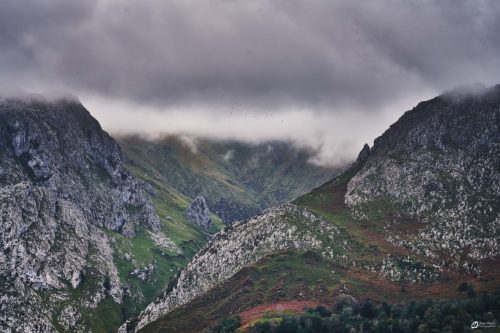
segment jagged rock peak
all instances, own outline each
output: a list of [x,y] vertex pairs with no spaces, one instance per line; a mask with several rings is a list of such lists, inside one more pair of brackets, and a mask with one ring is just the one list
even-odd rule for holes
[[371,151],[369,145],[367,144],[365,144],[359,154],[354,164],[357,166],[361,166],[360,167],[365,164],[365,163],[368,159],[370,156]]
[[210,216],[210,211],[205,199],[203,196],[197,196],[192,202],[190,206],[186,212],[186,215],[191,222],[207,230],[212,223]]
[[7,99],[0,101],[0,143],[2,160],[0,164],[1,173],[0,182],[3,186],[19,184],[25,182],[34,186],[44,188],[55,194],[55,201],[63,199],[75,202],[86,214],[90,222],[130,236],[134,234],[136,225],[143,223],[150,228],[155,230],[159,228],[159,219],[146,193],[144,185],[133,178],[123,167],[120,148],[91,115],[78,101],[63,99],[53,101],[37,100]]

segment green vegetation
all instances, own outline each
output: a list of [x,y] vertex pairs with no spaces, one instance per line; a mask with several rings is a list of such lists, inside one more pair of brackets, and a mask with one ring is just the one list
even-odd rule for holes
[[[185,216],[185,212],[190,203],[191,199],[170,186],[165,178],[154,168],[146,162],[139,160],[126,164],[127,169],[137,178],[150,185],[153,203],[161,221],[161,233],[167,237],[172,242],[171,247],[164,247],[155,243],[150,232],[144,228],[139,229],[133,239],[106,229],[102,229],[111,239],[114,252],[113,260],[117,268],[121,283],[127,286],[122,303],[118,305],[110,296],[101,301],[95,309],[87,309],[81,312],[83,316],[83,321],[91,328],[92,332],[115,332],[122,323],[129,318],[137,316],[143,309],[159,295],[168,284],[187,263],[194,254],[205,245],[209,238],[207,234],[200,228],[192,224]],[[78,288],[72,290],[71,298],[76,301],[83,293],[89,297],[98,290],[101,277],[98,273],[88,273]],[[217,215],[211,214],[213,223],[207,232],[216,233],[225,226]],[[133,270],[146,269],[150,265],[154,265],[152,272],[143,280],[132,274]],[[109,278],[104,277],[105,281],[109,284]],[[136,209],[131,205],[130,210]]]
[[[275,255],[265,259],[255,266],[255,270],[250,278],[254,281],[254,288],[263,293],[271,286],[280,286],[280,289],[275,291],[274,300],[296,294],[300,294],[301,287],[305,286],[309,289],[322,286],[326,289],[327,286],[333,286],[340,282],[340,275],[333,274],[335,267],[323,259],[320,255],[315,252],[307,252],[303,253],[294,251]],[[302,293],[306,293],[305,289]]]
[[287,142],[272,142],[255,145],[232,141],[214,141],[203,139],[195,139],[195,146],[181,137],[170,136],[156,141],[149,141],[133,136],[117,138],[126,155],[130,158],[129,166],[143,170],[138,174],[152,175],[163,183],[168,184],[186,197],[193,198],[199,195],[204,196],[210,209],[226,223],[251,217],[268,207],[287,202],[307,192],[314,186],[332,178],[337,169],[314,166],[308,162],[312,155],[310,151],[299,149]]
[[471,324],[475,321],[491,324],[494,328],[489,330],[479,328],[473,332],[490,332],[496,329],[500,318],[500,294],[483,293],[479,296],[458,300],[426,300],[417,302],[413,301],[400,304],[390,304],[386,303],[378,304],[370,300],[365,301],[360,305],[356,303],[340,302],[330,309],[320,306],[314,309],[309,309],[301,315],[293,316],[288,315],[272,321],[259,321],[249,328],[239,330],[236,332],[258,333],[280,333],[361,332],[399,332],[404,333],[423,332],[466,332],[471,331]]
[[344,196],[347,184],[351,178],[355,173],[355,169],[350,168],[332,181],[327,183],[300,197],[294,201],[295,204],[306,207],[316,212],[337,227],[341,233],[341,238],[350,244],[349,258],[358,262],[366,263],[370,265],[374,265],[382,260],[387,251],[385,243],[380,240],[381,237],[377,237],[376,232],[383,232],[382,224],[370,222],[363,222],[357,221],[352,218],[351,213],[344,203]]
[[230,333],[235,332],[238,327],[240,327],[241,321],[242,320],[238,317],[225,317],[221,322],[216,329],[216,333]]
[[241,271],[228,281],[203,296],[196,299],[187,307],[178,308],[159,320],[144,328],[141,332],[197,332],[208,326],[216,327],[220,319],[232,313],[264,304],[270,304],[281,301],[287,301],[291,299],[302,300],[312,299],[323,300],[331,299],[337,287],[343,283],[354,284],[349,278],[343,275],[339,268],[324,260],[318,253],[310,252],[289,251],[270,256],[256,264]]
[[[118,140],[129,158],[125,166],[135,177],[150,185],[150,190],[153,203],[161,221],[161,231],[179,250],[159,246],[154,242],[150,233],[145,229],[140,229],[135,237],[129,238],[108,230],[103,230],[113,239],[114,259],[120,279],[127,287],[122,304],[115,303],[110,297],[99,303],[96,309],[85,311],[83,320],[88,323],[94,332],[112,332],[127,319],[138,315],[145,306],[154,300],[190,259],[210,239],[205,231],[187,220],[185,212],[194,196],[201,194],[217,209],[211,214],[212,224],[207,233],[212,234],[224,228],[223,219],[243,218],[255,214],[263,208],[276,203],[284,201],[306,189],[311,182],[297,173],[312,171],[313,181],[330,177],[332,170],[306,165],[307,154],[303,152],[297,159],[287,161],[288,155],[284,152],[291,147],[284,144],[275,146],[281,150],[263,164],[253,165],[255,157],[268,147],[256,147],[235,143],[198,142],[196,154],[178,138],[169,138],[159,143],[151,142],[131,137]],[[90,295],[100,288],[99,278],[88,279],[74,290],[72,298],[77,299],[82,292]],[[154,265],[154,271],[143,280],[131,274],[135,270],[144,269],[150,265]],[[223,156],[231,149],[239,156],[232,161],[226,160]],[[297,189],[292,184],[296,178],[303,181]],[[293,164],[300,160],[304,163],[294,169]],[[286,194],[281,193],[281,188],[288,189]],[[137,207],[129,206],[132,212]],[[236,215],[227,216],[228,211]]]

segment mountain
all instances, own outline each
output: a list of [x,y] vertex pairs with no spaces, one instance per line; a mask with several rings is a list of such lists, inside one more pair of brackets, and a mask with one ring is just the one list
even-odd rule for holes
[[[456,90],[420,104],[413,110],[405,114],[381,136],[377,139],[364,166],[349,182],[345,199],[346,204],[357,218],[364,220],[389,220],[386,226],[387,238],[392,242],[429,258],[435,258],[435,265],[463,268],[478,275],[482,272],[479,263],[497,258],[500,253],[500,194],[500,109],[500,85],[490,89],[472,93]],[[409,225],[413,230],[405,230],[401,225]]]
[[170,186],[189,198],[202,196],[206,201],[211,212],[220,217],[226,224],[238,220],[244,220],[271,206],[282,204],[294,199],[333,178],[340,169],[333,167],[324,167],[315,165],[309,162],[314,156],[314,151],[304,148],[299,148],[288,142],[282,141],[275,141],[253,144],[230,140],[222,141],[198,138],[194,139],[184,136],[170,136],[155,140],[146,140],[136,136],[116,137],[128,158],[127,165],[139,176],[146,174]]
[[156,296],[158,292],[208,239],[205,231],[189,222],[185,215],[185,206],[191,200],[174,190],[158,193],[154,186],[138,180],[124,167],[124,157],[118,145],[79,102],[73,99],[47,100],[40,96],[26,96],[22,99],[2,98],[0,102],[0,257],[0,331],[45,332],[65,331],[96,332],[113,331],[131,315],[135,315]]
[[[373,148],[364,147],[353,165],[331,181],[295,200],[293,204],[273,208],[243,223],[238,223],[217,234],[190,262],[155,301],[137,318],[122,326],[119,332],[212,332],[223,317],[238,316],[242,319],[240,331],[248,331],[256,324],[282,320],[279,316],[296,313],[318,305],[339,307],[347,301],[353,304],[376,302],[395,303],[412,299],[437,298],[463,298],[463,290],[500,291],[500,279],[498,247],[500,216],[499,202],[500,192],[499,161],[500,85],[479,92],[452,91],[420,104],[406,113],[380,137],[376,139]],[[446,322],[443,317],[442,321],[429,324],[443,328]],[[485,318],[494,318],[493,314],[480,313]],[[458,329],[465,329],[460,321]]]

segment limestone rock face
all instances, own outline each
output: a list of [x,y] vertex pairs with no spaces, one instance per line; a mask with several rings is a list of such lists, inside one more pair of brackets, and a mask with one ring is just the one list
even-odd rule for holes
[[448,253],[449,264],[480,274],[477,264],[484,260],[496,258],[500,255],[500,174],[500,85],[479,92],[469,93],[462,91],[453,91],[419,104],[416,108],[407,112],[381,136],[375,140],[374,145],[361,170],[349,181],[345,202],[358,219],[369,219],[383,207],[388,214],[387,223],[397,223],[407,220],[425,224],[415,237],[388,233],[390,241],[440,261],[442,251]]
[[[153,231],[159,230],[160,222],[143,185],[132,177],[122,166],[122,157],[119,147],[80,103],[72,100],[47,101],[42,98],[33,98],[28,100],[0,99],[0,331],[45,332],[55,331],[52,318],[58,318],[59,325],[69,331],[85,331],[80,325],[80,309],[96,307],[101,300],[109,296],[117,303],[122,301],[123,291],[113,259],[112,239],[106,235],[106,230],[115,231],[131,238],[140,224]],[[78,287],[84,279],[94,281],[96,285],[92,292],[81,296],[77,304],[63,304],[69,300],[69,290]]]
[[191,222],[207,230],[212,223],[210,216],[210,211],[204,197],[202,196],[197,196],[193,201],[190,206],[186,212],[186,215]]
[[269,209],[248,221],[235,223],[215,235],[205,248],[198,252],[179,276],[173,287],[167,290],[154,302],[149,305],[139,318],[135,327],[131,327],[131,323],[122,325],[120,332],[136,331],[181,306],[189,302],[227,280],[243,268],[255,263],[270,254],[293,249],[304,251],[315,250],[327,258],[342,262],[342,251],[337,248],[334,252],[332,245],[343,247],[346,242],[342,238],[338,229],[333,225],[307,209],[292,205],[287,205]]

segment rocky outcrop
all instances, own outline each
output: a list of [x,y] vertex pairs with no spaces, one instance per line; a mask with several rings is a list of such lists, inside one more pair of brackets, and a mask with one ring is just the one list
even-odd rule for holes
[[370,156],[371,150],[368,144],[365,144],[359,154],[356,160],[353,164],[353,167],[362,167],[366,162]]
[[[500,255],[500,200],[500,176],[499,172],[500,158],[500,85],[487,89],[471,92],[463,89],[450,92],[420,104],[412,110],[407,112],[380,137],[376,139],[373,147],[362,168],[349,182],[345,202],[358,219],[369,219],[378,213],[385,213],[389,240],[398,245],[404,246],[431,258],[442,264],[441,260],[446,257],[446,263],[479,273],[478,263],[484,260],[496,258]],[[414,236],[392,233],[389,225],[408,220],[425,224]],[[443,257],[442,252],[448,253]]]
[[190,206],[186,212],[187,218],[193,223],[201,227],[205,230],[209,230],[208,229],[212,223],[210,216],[210,211],[204,197],[202,196],[197,196],[193,201]]
[[[45,332],[55,331],[52,318],[57,318],[58,325],[69,331],[86,330],[80,323],[80,309],[96,307],[102,299],[110,297],[116,302],[121,302],[123,293],[117,270],[113,262],[113,247],[107,231],[118,232],[129,237],[134,236],[137,227],[141,225],[155,232],[159,230],[160,222],[144,186],[133,178],[122,166],[122,157],[119,147],[80,103],[73,100],[47,101],[39,97],[30,97],[25,100],[0,98],[0,331]],[[79,287],[83,280],[92,281],[77,300],[71,298],[70,290]]]
[[153,274],[156,269],[156,267],[155,263],[153,263],[141,268],[137,268],[130,272],[130,276],[134,276],[135,277],[141,281],[146,282],[150,282],[151,279]]
[[[322,218],[307,209],[291,205],[287,205],[266,210],[262,214],[244,222],[236,223],[215,235],[213,240],[193,258],[187,266],[180,274],[173,287],[165,292],[153,303],[149,305],[139,318],[135,327],[131,323],[122,325],[121,332],[132,331],[137,331],[173,310],[189,302],[227,280],[243,268],[254,263],[270,254],[282,251],[294,249],[303,251],[316,250],[328,259],[334,259],[342,263],[342,249],[346,243],[341,237],[337,228]],[[335,245],[336,249],[331,248]]]

